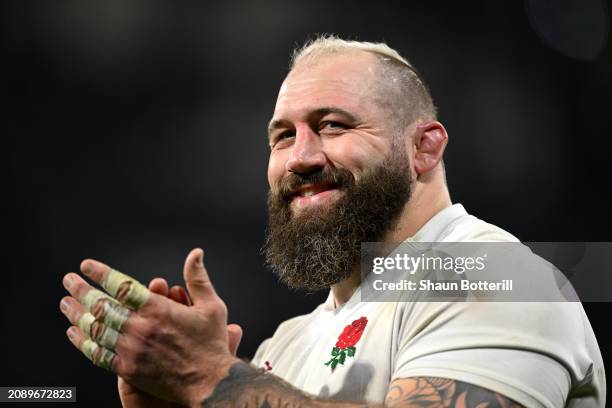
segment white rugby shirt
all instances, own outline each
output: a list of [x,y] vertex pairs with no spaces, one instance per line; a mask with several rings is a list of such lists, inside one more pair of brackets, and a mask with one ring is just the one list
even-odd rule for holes
[[[280,324],[274,335],[260,345],[251,363],[255,366],[264,368],[310,394],[348,401],[382,403],[392,380],[401,378],[423,376],[448,378],[473,384],[502,394],[528,407],[569,407],[604,408],[606,394],[603,361],[593,332],[583,308],[579,302],[457,302],[360,302],[361,286],[346,304],[335,308],[331,290],[327,300],[309,314],[292,318]],[[441,211],[425,224],[412,239],[425,242],[518,241],[513,235],[466,213],[462,205],[456,204]],[[352,352],[344,356],[344,363],[331,368],[332,351],[345,327],[364,317],[368,320]]]

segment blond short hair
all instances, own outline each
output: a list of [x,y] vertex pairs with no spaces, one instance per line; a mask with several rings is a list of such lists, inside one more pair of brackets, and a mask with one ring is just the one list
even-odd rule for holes
[[433,120],[437,118],[437,112],[427,85],[421,76],[411,63],[394,49],[384,43],[366,42],[342,39],[334,35],[327,34],[320,35],[294,50],[290,64],[291,71],[299,64],[305,62],[315,63],[321,59],[339,54],[360,51],[368,52],[377,56],[380,70],[379,99],[387,107],[402,129],[417,120]]

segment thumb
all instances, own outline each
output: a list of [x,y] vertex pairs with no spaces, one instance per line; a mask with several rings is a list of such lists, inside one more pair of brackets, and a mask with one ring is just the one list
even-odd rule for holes
[[204,253],[202,249],[196,248],[191,251],[187,257],[185,262],[183,274],[185,283],[190,296],[194,304],[197,304],[207,300],[212,296],[215,296],[215,292],[203,263],[203,259]]
[[237,324],[229,324],[227,327],[229,339],[229,349],[232,355],[236,356],[237,350],[241,340],[243,333],[242,327]]

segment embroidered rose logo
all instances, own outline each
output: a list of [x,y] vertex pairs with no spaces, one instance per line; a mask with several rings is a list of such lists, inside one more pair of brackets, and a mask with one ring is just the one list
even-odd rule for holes
[[356,350],[355,346],[360,339],[368,321],[365,316],[353,321],[350,325],[348,325],[344,328],[331,352],[331,359],[325,363],[326,367],[331,365],[332,370],[334,370],[338,364],[343,365],[347,357],[354,357]]

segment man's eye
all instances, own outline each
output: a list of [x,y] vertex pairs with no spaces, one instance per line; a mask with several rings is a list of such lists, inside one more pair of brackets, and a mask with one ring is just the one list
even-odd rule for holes
[[278,133],[271,138],[271,142],[270,146],[272,147],[279,146],[284,146],[286,145],[285,141],[295,136],[295,132],[290,130],[286,130]]
[[347,128],[347,126],[339,122],[331,121],[326,121],[321,123],[320,130],[328,130],[335,131],[342,130]]
[[284,139],[289,138],[294,136],[294,132],[292,131],[283,131],[277,135],[276,140],[279,141]]

